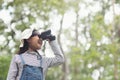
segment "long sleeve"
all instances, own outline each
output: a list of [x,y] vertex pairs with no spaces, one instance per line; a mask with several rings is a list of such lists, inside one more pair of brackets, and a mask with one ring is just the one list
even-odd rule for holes
[[18,69],[17,71],[17,65],[15,61],[15,56],[14,56],[11,61],[8,73],[7,78],[7,80],[15,80],[17,73]]
[[51,47],[53,52],[54,52],[55,57],[47,58],[45,59],[48,67],[49,67],[61,64],[64,62],[64,56],[60,49],[59,45],[58,45],[57,41],[51,41],[50,44]]

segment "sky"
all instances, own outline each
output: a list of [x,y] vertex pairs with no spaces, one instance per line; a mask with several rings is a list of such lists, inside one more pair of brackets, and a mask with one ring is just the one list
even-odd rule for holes
[[[80,9],[79,13],[80,17],[80,19],[87,18],[87,17],[91,12],[93,15],[101,10],[101,7],[99,2],[95,2],[95,4],[93,4],[93,5],[86,8],[85,4],[81,4],[79,5]],[[65,29],[66,29],[70,28],[74,30],[74,28],[72,27],[76,20],[76,16],[75,12],[71,9],[72,10],[67,11],[64,16],[63,27]],[[57,15],[55,15],[54,12],[50,14],[51,16],[50,20],[52,24],[51,25],[49,29],[51,29],[53,34],[57,35],[57,31],[59,30],[60,25],[60,21],[62,17],[63,16]],[[0,19],[2,19],[3,20],[5,24],[9,25],[12,19],[13,19],[13,15],[10,15],[11,12],[14,12],[14,8],[10,7],[8,9],[4,9],[4,7],[1,11],[0,9]],[[113,21],[113,17],[112,6],[108,9],[110,10],[105,14],[105,18],[104,19],[106,24],[108,24],[112,22]],[[40,26],[44,27],[42,26],[44,26],[43,21],[41,21],[38,17],[36,20],[36,23],[34,23],[30,26],[31,28],[36,27],[36,28]],[[116,4],[115,5],[115,13],[116,15],[120,15],[120,5]],[[0,41],[0,46],[5,40],[5,39],[3,35],[0,35],[1,40]],[[82,41],[83,44],[86,44],[86,40],[81,36],[81,37],[79,38],[81,42]],[[21,33],[20,31],[16,32],[19,34],[16,35],[16,39],[18,39],[21,37],[19,36]],[[84,0],[89,3],[93,2],[93,0]],[[83,24],[79,24],[81,25],[81,27],[79,31],[83,30],[82,29],[82,25],[84,29],[84,25]],[[65,36],[62,36],[62,40],[64,41],[65,40]],[[26,18],[23,20],[26,22],[28,22],[28,19]],[[14,28],[15,26],[15,24],[12,24],[11,27]],[[13,45],[15,43],[12,41],[9,43]],[[9,27],[6,31],[6,32],[9,31],[10,28]],[[12,0],[5,0],[8,1],[14,1]],[[4,2],[3,6],[6,5]],[[29,11],[27,12],[26,10],[26,15]],[[14,47],[10,45],[8,45],[11,47]],[[67,48],[64,49],[67,51]],[[80,39],[84,39],[85,40],[82,40]],[[69,44],[69,43],[70,42],[66,43]],[[89,44],[88,47],[90,46]],[[104,0],[106,1],[108,0]],[[74,36],[73,34],[72,36]]]
[[[79,14],[80,19],[87,18],[89,14],[93,13],[91,14],[93,15],[100,11],[101,9],[101,5],[100,3],[96,1],[97,2],[94,2],[94,4],[88,7],[85,6],[85,4],[79,4],[80,9]],[[75,12],[71,9],[72,10],[67,11],[64,16],[63,27],[65,29],[71,28],[73,30],[75,29],[72,27],[76,20],[76,16]],[[51,29],[53,34],[57,35],[60,25],[60,21],[62,17],[62,16],[54,14],[54,12],[52,13],[50,13],[51,18],[50,19],[51,23],[52,23],[49,29]],[[9,7],[8,9],[2,8],[4,9],[0,10],[0,19],[2,19],[6,25],[10,25],[11,20],[13,19],[13,15],[10,14],[10,13],[15,11],[13,7]],[[112,9],[113,10],[112,6],[111,6],[106,14],[105,13],[104,20],[106,24],[110,24],[113,20],[113,13]],[[29,27],[34,28],[32,27],[37,28],[41,26],[43,27],[44,26],[44,22],[38,18],[36,18],[36,23],[34,23]],[[120,5],[116,4],[115,5],[115,13],[116,15],[120,15]],[[5,37],[2,35],[0,35],[0,44],[1,46],[4,41],[5,41]],[[82,38],[82,36],[78,39],[82,42],[80,43],[86,44],[86,40],[84,39],[84,35]],[[19,34],[16,34],[16,39],[20,39],[20,36],[18,36],[22,33],[19,31],[16,32]],[[81,28],[80,27],[79,31],[82,31],[83,27],[84,29],[84,24],[80,24]],[[91,3],[94,1],[92,0],[85,0],[85,2],[90,3]],[[65,36],[62,35],[62,41],[66,40]],[[12,24],[11,27],[12,28],[14,29],[15,28],[15,24]],[[26,10],[26,12],[24,13],[29,14],[29,10],[28,12],[27,8],[25,8]],[[25,17],[24,22],[28,22],[28,19],[26,18]],[[15,43],[12,41],[9,43],[13,45]],[[7,30],[5,30],[6,32],[10,30],[9,26]],[[12,0],[5,0],[6,2],[9,1],[14,1]],[[91,46],[89,45],[89,43],[86,49]],[[4,6],[7,4],[5,3],[2,5]],[[65,47],[66,52],[67,51],[67,47]],[[10,45],[8,45],[11,47],[14,47]],[[105,0],[106,2],[109,0]],[[70,44],[68,43],[70,42],[66,43],[66,44]],[[104,42],[105,37],[103,40]],[[75,35],[70,35],[73,36]]]

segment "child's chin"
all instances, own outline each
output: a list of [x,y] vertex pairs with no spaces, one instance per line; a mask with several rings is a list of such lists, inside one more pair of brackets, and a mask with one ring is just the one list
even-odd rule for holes
[[38,46],[38,49],[41,49],[41,46]]

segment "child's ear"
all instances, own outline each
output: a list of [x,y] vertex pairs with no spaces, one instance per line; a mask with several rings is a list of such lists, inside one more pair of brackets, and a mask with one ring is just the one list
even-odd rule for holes
[[30,39],[25,40],[29,43],[31,42]]

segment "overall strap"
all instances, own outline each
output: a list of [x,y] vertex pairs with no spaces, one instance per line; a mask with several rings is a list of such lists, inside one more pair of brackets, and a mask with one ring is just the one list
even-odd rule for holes
[[42,57],[40,60],[40,64],[42,67]]
[[40,64],[42,67],[42,57],[36,49],[35,51],[38,55],[40,59]]
[[20,57],[23,65],[25,65],[25,62],[21,54]]

